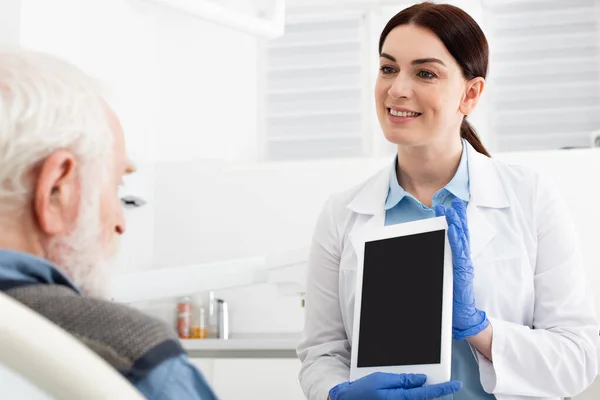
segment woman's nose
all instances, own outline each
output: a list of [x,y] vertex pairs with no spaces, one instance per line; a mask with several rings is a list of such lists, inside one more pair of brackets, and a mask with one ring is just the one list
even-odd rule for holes
[[409,79],[402,74],[399,74],[393,82],[388,91],[388,95],[392,98],[410,98],[412,91]]

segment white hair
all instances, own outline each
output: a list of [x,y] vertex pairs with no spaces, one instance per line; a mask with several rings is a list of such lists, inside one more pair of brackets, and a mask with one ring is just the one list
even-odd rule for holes
[[61,149],[69,150],[76,158],[81,168],[78,172],[85,190],[98,184],[99,179],[91,176],[107,173],[113,140],[107,110],[100,87],[95,81],[76,67],[51,55],[20,49],[0,49],[0,210],[22,205],[31,195],[31,186],[27,178],[31,170],[55,151]]

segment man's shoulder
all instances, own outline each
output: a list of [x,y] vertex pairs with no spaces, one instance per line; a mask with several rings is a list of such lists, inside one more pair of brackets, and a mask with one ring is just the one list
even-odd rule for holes
[[77,337],[81,342],[104,359],[108,363],[132,381],[143,378],[153,369],[164,361],[185,354],[173,328],[165,322],[126,305],[78,294],[66,286],[49,284],[40,284],[18,287],[8,290],[6,293],[54,323],[73,336]]

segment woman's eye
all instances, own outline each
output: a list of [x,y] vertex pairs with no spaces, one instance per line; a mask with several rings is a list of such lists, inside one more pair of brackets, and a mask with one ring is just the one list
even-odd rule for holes
[[385,75],[387,75],[395,73],[397,71],[393,68],[388,66],[382,66],[381,68],[380,66],[380,71]]
[[420,77],[424,79],[433,79],[437,77],[434,73],[431,73],[433,72],[422,70],[424,71],[420,71],[416,74]]

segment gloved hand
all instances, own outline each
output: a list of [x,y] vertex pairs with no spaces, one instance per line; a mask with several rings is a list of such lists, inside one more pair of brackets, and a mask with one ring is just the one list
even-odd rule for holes
[[470,254],[470,240],[467,222],[466,204],[461,199],[454,199],[451,204],[451,208],[446,209],[440,205],[436,206],[436,216],[445,216],[448,224],[448,237],[452,253],[453,267],[453,316],[452,321],[453,339],[462,340],[468,337],[473,336],[484,330],[489,324],[486,313],[476,308],[473,284],[474,270]]
[[426,375],[418,374],[398,374],[377,372],[351,382],[345,382],[336,386],[330,390],[329,394],[330,400],[427,400],[436,399],[456,392],[461,389],[462,385],[461,381],[453,381],[441,384],[427,386],[423,386],[427,379]]

